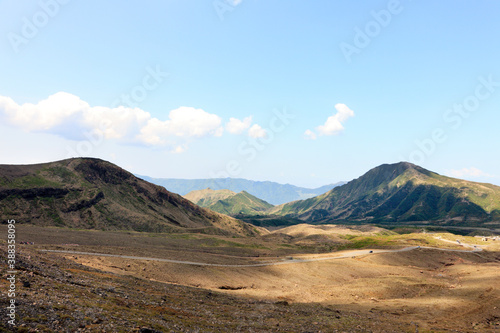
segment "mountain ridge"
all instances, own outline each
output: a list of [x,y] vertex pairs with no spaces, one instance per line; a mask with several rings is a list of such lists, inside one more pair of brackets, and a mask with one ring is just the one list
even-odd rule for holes
[[225,189],[221,190],[213,190],[210,188],[200,190],[195,190],[183,195],[183,197],[198,205],[202,207],[208,207],[214,204],[220,200],[226,199],[237,194],[237,193],[230,190]]
[[384,164],[370,170],[360,177],[317,197],[284,204],[271,209],[270,213],[282,216],[288,216],[315,223],[337,220],[374,222],[379,221],[393,222],[437,220],[450,223],[480,222],[498,218],[500,214],[500,187],[491,184],[471,182],[444,176],[407,162],[402,162],[393,164]]
[[129,172],[109,162],[93,158],[75,158],[54,162],[30,165],[0,165],[0,215],[2,220],[15,219],[20,223],[30,223],[35,225],[68,227],[88,229],[117,230],[129,230],[155,232],[200,232],[239,235],[258,235],[261,231],[243,222],[195,205],[188,200],[161,187],[138,178]]
[[198,205],[229,216],[261,214],[274,206],[263,200],[252,195],[245,191],[242,191],[238,193],[228,190],[213,190],[208,188],[204,190],[192,191],[185,195],[184,197],[190,200],[194,203]]
[[164,187],[169,191],[183,195],[195,190],[202,190],[208,188],[215,190],[227,189],[237,193],[243,191],[245,191],[271,204],[276,205],[307,198],[313,197],[326,192],[335,187],[345,183],[346,182],[339,182],[334,184],[326,185],[313,189],[304,188],[289,184],[284,184],[268,181],[254,181],[241,178],[220,178],[198,179],[154,178],[137,174],[136,176],[145,180]]

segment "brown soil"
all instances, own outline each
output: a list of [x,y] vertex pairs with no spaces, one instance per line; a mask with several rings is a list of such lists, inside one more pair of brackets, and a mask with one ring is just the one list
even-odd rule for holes
[[[85,280],[86,287],[76,287],[64,279],[57,282],[69,299],[66,307],[77,310],[82,306],[74,297],[79,293],[83,295],[100,286],[112,285],[124,293],[119,295],[107,292],[108,298],[100,307],[104,309],[109,305],[111,295],[117,299],[128,295],[128,301],[122,300],[124,309],[121,321],[113,321],[113,310],[99,310],[113,325],[130,325],[155,327],[160,331],[225,331],[354,332],[449,332],[496,332],[500,330],[500,254],[498,247],[478,253],[449,252],[429,249],[419,249],[407,252],[370,254],[350,258],[259,267],[223,267],[201,266],[97,256],[41,253],[39,249],[46,248],[119,254],[227,264],[239,264],[281,260],[288,256],[304,258],[322,256],[301,253],[297,247],[283,248],[264,241],[256,245],[240,239],[217,238],[219,243],[210,244],[206,237],[194,235],[184,238],[153,237],[137,233],[112,233],[62,230],[54,237],[55,232],[45,228],[35,229],[26,227],[18,233],[33,240],[34,246],[22,246],[22,252],[32,259],[22,259],[36,267],[53,263],[63,272],[72,274],[70,281]],[[133,307],[152,308],[162,313],[165,321],[142,314],[140,323],[132,323]],[[25,277],[33,281],[32,286],[41,283],[50,286],[50,277],[58,274],[49,272]],[[101,324],[84,324],[83,331],[92,331],[92,327],[110,332],[115,331]],[[38,302],[32,287],[22,300],[29,304]],[[46,300],[62,297],[57,289],[46,289]],[[244,243],[247,247],[228,245],[231,240]],[[29,322],[26,327],[37,327]],[[46,323],[41,323],[47,327],[56,330]],[[161,301],[165,294],[168,301]]]

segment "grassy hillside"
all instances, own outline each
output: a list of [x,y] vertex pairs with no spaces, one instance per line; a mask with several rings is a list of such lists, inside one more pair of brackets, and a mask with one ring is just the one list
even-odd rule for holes
[[273,207],[273,206],[265,201],[258,198],[244,191],[238,193],[233,196],[223,200],[220,200],[213,204],[208,207],[217,212],[229,215],[235,215],[242,214],[249,215],[261,213]]
[[311,222],[322,222],[335,220],[358,221],[387,221],[391,222],[410,221],[440,221],[450,224],[480,224],[484,222],[500,219],[500,187],[489,184],[477,183],[443,176],[406,162],[394,164],[385,164],[371,170],[359,178],[319,196],[309,199],[290,203],[275,207],[270,212],[277,215],[294,217]]
[[197,206],[178,195],[170,192],[161,187],[142,180],[113,164],[97,159],[70,159],[51,163],[32,165],[0,165],[0,217],[3,221],[14,219],[19,223],[26,223],[47,226],[66,226],[84,229],[154,231],[170,232],[190,230],[211,233],[242,235],[254,235],[260,232],[256,228],[240,221]]
[[217,201],[226,199],[237,194],[233,191],[222,189],[224,190],[213,190],[210,188],[202,190],[198,190],[192,191],[185,195],[183,197],[198,205],[202,207],[208,207],[216,203]]
[[227,190],[213,190],[209,188],[208,189],[197,191],[193,191],[184,196],[186,198],[200,206],[205,207],[220,213],[233,216],[238,215],[254,215],[264,212],[273,207],[274,206],[244,191],[237,193]]

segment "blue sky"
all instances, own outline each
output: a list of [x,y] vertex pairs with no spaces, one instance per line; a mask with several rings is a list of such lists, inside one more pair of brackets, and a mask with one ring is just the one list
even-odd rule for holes
[[44,162],[78,156],[92,156],[111,161],[134,173],[165,178],[204,178],[224,176],[273,181],[311,187],[355,178],[377,165],[407,160],[439,173],[462,178],[499,184],[500,116],[500,1],[377,1],[355,2],[340,1],[258,0],[106,1],[51,0],[27,1],[2,0],[0,6],[0,164],[11,164]]

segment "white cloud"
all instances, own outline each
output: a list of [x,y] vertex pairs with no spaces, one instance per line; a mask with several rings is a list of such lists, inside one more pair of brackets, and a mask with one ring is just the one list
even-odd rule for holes
[[214,114],[211,114],[201,109],[197,109],[190,107],[181,107],[170,112],[169,116],[170,120],[168,120],[164,123],[168,123],[171,128],[173,135],[184,137],[201,137],[209,135],[217,136],[221,136],[223,131],[221,124],[222,121],[220,117]]
[[340,103],[335,105],[335,108],[338,112],[332,116],[328,117],[326,121],[323,125],[318,126],[315,131],[307,129],[304,134],[304,139],[315,140],[318,135],[323,135],[328,136],[340,134],[344,129],[343,124],[350,118],[354,116],[354,112],[348,107],[344,104]]
[[263,138],[267,136],[267,132],[261,126],[257,124],[254,124],[248,131],[248,135],[253,138]]
[[304,134],[306,139],[315,140],[317,137],[317,135],[312,131],[308,129],[307,129]]
[[9,123],[30,132],[44,132],[58,135],[68,139],[77,140],[84,140],[89,135],[100,135],[106,139],[114,139],[120,142],[153,145],[168,145],[177,146],[176,152],[187,149],[183,144],[193,138],[200,138],[206,136],[221,136],[223,132],[222,121],[220,117],[200,109],[189,107],[183,107],[170,111],[168,120],[163,121],[153,117],[147,112],[138,108],[117,107],[113,108],[99,106],[93,107],[76,96],[65,92],[59,92],[35,104],[28,103],[21,105],[14,102],[11,98],[0,96],[0,116]]
[[468,177],[483,177],[492,178],[496,177],[474,167],[469,167],[471,168],[464,168],[460,170],[448,170],[447,174],[453,177],[459,178]]
[[247,117],[242,120],[240,120],[236,118],[230,118],[229,122],[226,125],[226,129],[229,133],[234,134],[240,134],[244,132],[247,128],[249,128],[252,122],[252,116],[248,116],[250,117]]
[[169,114],[169,120],[163,121],[156,118],[149,119],[146,125],[140,129],[139,139],[147,144],[156,145],[166,144],[171,137],[192,138],[198,138],[211,135],[216,136],[221,136],[223,129],[221,126],[221,118],[216,115],[208,113],[201,109],[197,109],[190,107],[183,107],[173,110]]
[[138,132],[140,128],[144,126],[152,119],[149,113],[138,108],[128,108],[121,106],[115,108],[111,108],[96,106],[82,111],[83,124],[86,128],[90,128],[103,133],[105,138],[110,139],[121,139],[128,138],[129,140],[133,140],[133,135]]
[[82,101],[76,96],[62,92],[52,95],[36,104],[27,103],[22,105],[15,103],[11,98],[0,96],[0,109],[4,115],[12,124],[23,128],[28,131],[46,131],[52,128],[59,126],[69,119],[81,116],[82,111],[90,108],[88,104]]
[[338,134],[344,130],[343,123],[347,121],[349,118],[354,116],[354,112],[350,109],[344,104],[339,103],[334,106],[337,111],[335,115],[328,117],[324,125],[318,126],[317,130],[320,135],[334,135]]

